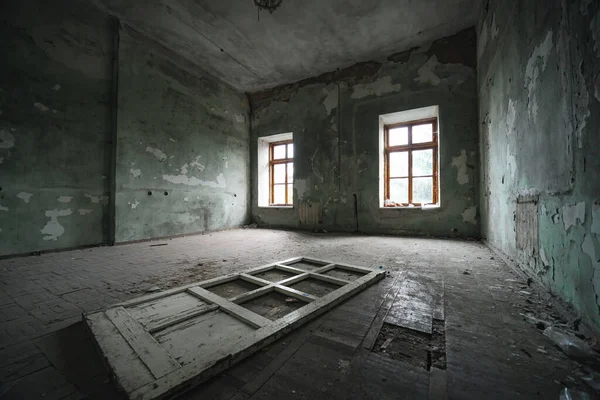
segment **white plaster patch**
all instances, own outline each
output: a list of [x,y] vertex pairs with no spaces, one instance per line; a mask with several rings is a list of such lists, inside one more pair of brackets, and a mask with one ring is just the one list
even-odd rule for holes
[[433,55],[422,67],[418,69],[418,77],[414,80],[421,83],[429,83],[435,86],[439,85],[441,83],[441,79],[437,76],[435,72],[435,68],[439,63],[436,55]]
[[31,198],[33,195],[33,194],[25,192],[21,192],[17,194],[16,197],[22,200],[26,203],[29,203]]
[[226,188],[226,183],[224,175],[222,173],[217,176],[216,181],[208,181],[199,179],[195,177],[189,177],[185,175],[162,175],[163,180],[173,183],[186,185],[191,186],[201,186],[217,188]]
[[86,215],[91,213],[93,211],[90,209],[78,209],[79,216],[80,215]]
[[57,91],[61,89],[61,85],[60,84],[57,84],[53,85],[52,89],[53,91]]
[[537,94],[537,85],[539,82],[541,73],[546,70],[549,55],[553,47],[553,32],[550,30],[547,34],[545,39],[539,46],[535,47],[532,54],[527,63],[525,71],[525,84],[528,94],[528,108],[529,116],[535,121],[537,118],[538,111]]
[[180,169],[180,173],[184,175],[187,175],[188,171],[188,168],[189,166],[186,162]]
[[142,174],[141,169],[137,169],[131,168],[129,172],[135,178],[137,178],[141,176]]
[[195,161],[190,162],[190,166],[194,167],[200,171],[202,171],[206,168],[205,167],[202,163],[200,163],[201,156],[199,155],[193,160]]
[[240,123],[244,123],[246,120],[245,116],[241,114],[236,114],[235,117],[236,122]]
[[188,202],[189,198],[188,200],[188,197],[184,197],[183,201],[186,202]]
[[0,129],[0,149],[8,149],[13,147],[15,143],[15,139],[13,135],[11,133],[4,129]]
[[457,181],[461,186],[469,182],[469,177],[467,173],[467,155],[466,150],[462,149],[460,155],[456,157],[453,157],[452,161],[452,165],[457,169]]
[[128,203],[131,207],[131,209],[135,209],[139,206],[140,202],[137,200],[136,200],[132,203],[133,202],[128,202]]
[[0,205],[0,211],[7,211],[5,212],[9,211],[9,208],[4,206]]
[[583,226],[585,219],[585,202],[580,202],[575,205],[566,205],[561,208],[562,212],[562,216],[565,230],[566,232],[571,226],[575,226],[578,219]]
[[33,104],[35,108],[36,108],[42,112],[46,112],[50,110],[50,109],[43,104],[39,102],[36,102]]
[[[401,88],[401,84],[393,84],[391,77],[387,76],[378,79],[370,83],[360,84],[354,85],[352,94],[350,98],[356,99],[361,98],[372,95],[379,96],[383,94],[399,91]],[[337,99],[336,104],[337,106]]]
[[507,134],[508,136],[512,136],[515,132],[516,122],[516,118],[517,102],[512,100],[513,99],[509,99],[505,121],[506,121]]
[[60,196],[57,200],[62,203],[69,203],[72,199],[74,197],[70,196]]
[[72,213],[71,209],[67,209],[61,210],[55,209],[53,210],[48,210],[45,212],[45,216],[50,218],[46,225],[40,231],[43,235],[43,240],[52,240],[56,241],[65,231],[63,226],[58,222],[58,217],[62,217],[71,215]]
[[296,193],[294,197],[300,200],[302,199],[307,190],[307,181],[304,179],[296,179],[294,182],[293,189]]
[[464,222],[470,223],[474,225],[478,224],[477,223],[477,218],[476,220],[477,214],[477,208],[476,206],[472,206],[464,211],[461,215]]
[[592,207],[592,217],[591,232],[595,234],[600,235],[600,204],[593,204]]
[[87,193],[84,196],[88,198],[89,198],[91,203],[99,203],[104,200],[107,199],[106,196],[101,196],[103,195],[98,196]]
[[337,108],[338,104],[338,94],[337,87],[333,85],[333,88],[329,89],[325,88],[321,91],[326,95],[322,103],[324,106],[326,110],[328,116],[331,114],[332,110]]
[[148,146],[146,149],[147,152],[153,154],[157,160],[158,160],[161,162],[165,161],[167,158],[166,154],[159,149]]
[[517,166],[516,163],[516,159],[509,151],[509,146],[507,143],[507,169],[510,175],[512,182],[514,182],[516,177]]
[[224,165],[225,168],[228,168],[228,157],[223,157]]
[[170,141],[172,142],[176,142],[173,138],[169,138]]

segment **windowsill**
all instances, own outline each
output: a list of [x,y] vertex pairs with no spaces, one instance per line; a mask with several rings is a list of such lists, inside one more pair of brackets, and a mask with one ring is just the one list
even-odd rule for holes
[[284,206],[271,205],[267,206],[258,206],[258,208],[269,209],[291,209],[295,208],[292,206]]
[[390,210],[422,210],[435,209],[439,209],[441,205],[430,205],[426,206],[406,206],[388,207],[384,207],[380,206],[379,208],[381,209]]

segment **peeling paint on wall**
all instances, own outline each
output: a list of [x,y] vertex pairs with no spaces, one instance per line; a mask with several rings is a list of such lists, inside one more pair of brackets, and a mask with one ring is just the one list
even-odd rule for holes
[[[352,94],[350,98],[357,99],[372,95],[379,96],[383,94],[399,91],[401,88],[401,84],[393,84],[391,76],[387,76],[378,79],[370,83],[360,84],[354,85]],[[337,106],[337,99],[336,104]]]
[[74,197],[70,196],[60,196],[57,200],[62,203],[69,203],[72,199]]
[[549,55],[553,47],[553,33],[551,29],[547,34],[545,39],[539,46],[535,47],[532,54],[527,63],[525,74],[525,87],[528,93],[528,111],[531,118],[536,121],[538,112],[537,93],[537,85],[539,82],[541,73],[545,71]]
[[36,102],[32,105],[36,108],[42,112],[44,112],[44,113],[50,110],[50,109],[43,104],[39,102]]
[[7,211],[5,212],[9,211],[9,208],[4,206],[0,205],[0,211]]
[[457,182],[461,185],[467,184],[469,181],[469,177],[467,173],[467,155],[466,150],[462,149],[460,155],[456,157],[453,157],[452,162],[453,167],[457,168]]
[[140,202],[137,200],[133,201],[135,202],[128,202],[128,203],[131,207],[131,209],[135,209],[139,206]]
[[418,77],[414,80],[421,83],[429,83],[435,86],[439,85],[441,83],[441,79],[436,75],[435,71],[435,67],[439,64],[438,61],[437,56],[433,55],[429,59],[422,67],[418,69]]
[[93,211],[90,209],[78,209],[79,216],[80,215],[87,215],[91,213]]
[[584,130],[587,124],[587,118],[589,118],[591,114],[589,107],[589,95],[582,69],[583,69],[583,60],[577,69],[577,76],[574,83],[579,86],[578,91],[579,95],[574,102],[575,111],[575,117],[577,121],[576,133],[578,148],[583,148],[583,143],[582,139]]
[[194,167],[200,171],[202,171],[206,168],[205,167],[201,162],[200,164],[200,159],[203,157],[199,155],[193,160],[195,161],[190,162],[190,166]]
[[67,209],[61,210],[56,209],[52,210],[45,211],[45,216],[51,218],[46,224],[43,229],[40,230],[43,236],[43,240],[52,240],[56,241],[65,231],[64,227],[58,222],[58,217],[62,217],[71,215],[72,213],[71,209]]
[[99,196],[94,195],[87,193],[84,196],[88,198],[89,198],[91,203],[98,203],[103,202],[108,199],[106,196],[99,195]]
[[158,161],[163,162],[167,159],[167,155],[159,149],[148,146],[147,148],[146,146],[146,152],[153,154]]
[[15,143],[15,139],[13,135],[11,133],[4,129],[0,129],[0,149],[9,149],[13,147]]
[[464,222],[470,223],[474,225],[478,224],[477,223],[477,218],[476,220],[477,214],[477,208],[476,206],[472,206],[464,211],[461,215]]
[[173,183],[186,185],[191,186],[203,186],[215,188],[226,188],[226,183],[224,175],[222,173],[217,176],[216,181],[211,181],[201,180],[195,177],[189,177],[185,175],[162,175],[163,180]]
[[130,174],[135,178],[137,178],[141,176],[142,174],[141,169],[135,169],[131,168],[130,170]]
[[30,198],[34,195],[33,194],[25,192],[21,192],[17,194],[16,197],[22,200],[26,203],[28,203],[30,202]]
[[575,226],[578,219],[582,225],[585,223],[585,202],[580,202],[575,205],[566,205],[561,208],[562,212],[565,231],[567,231],[571,226]]
[[546,267],[550,265],[549,261],[548,261],[546,253],[544,248],[542,247],[540,247],[540,259],[542,263],[542,265]]
[[[585,236],[581,246],[582,251],[590,258],[592,265],[593,275],[592,282],[594,289],[595,293],[600,293],[600,254],[597,254],[593,236],[588,234]],[[598,304],[599,297],[596,295],[596,303]]]
[[332,110],[337,108],[338,104],[338,92],[336,86],[329,86],[322,89],[322,91],[326,96],[322,102],[325,107],[328,116],[331,114]]
[[244,115],[240,114],[235,114],[235,116],[236,122],[240,123],[244,123],[246,121],[246,117]]
[[509,99],[506,116],[506,121],[507,135],[511,136],[511,135],[515,134],[516,128],[516,119],[517,101],[513,101],[513,99]]

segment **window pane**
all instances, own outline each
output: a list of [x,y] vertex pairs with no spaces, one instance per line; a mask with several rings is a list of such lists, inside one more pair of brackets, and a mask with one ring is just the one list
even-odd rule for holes
[[412,127],[412,143],[420,143],[429,142],[433,141],[433,131],[432,133],[433,124],[430,123],[422,125],[417,125]]
[[286,186],[285,184],[283,185],[275,185],[273,188],[274,191],[273,196],[273,203],[276,204],[285,204],[285,190]]
[[294,147],[293,143],[287,145],[287,158],[293,158],[293,151]]
[[286,174],[285,169],[285,164],[274,164],[273,167],[274,170],[273,175],[274,183],[276,184],[281,183],[285,183],[285,178]]
[[433,203],[433,178],[430,177],[426,178],[413,178],[413,203]]
[[390,201],[397,203],[408,203],[408,178],[404,178],[400,179],[390,179]]
[[395,128],[389,129],[389,146],[408,145],[408,127],[402,127],[400,128]]
[[288,182],[293,182],[293,163],[287,163],[287,176]]
[[408,176],[408,152],[396,152],[390,153],[389,158],[390,170],[389,168],[390,177],[404,177]]
[[273,147],[273,159],[282,159],[286,158],[286,146],[285,144],[283,145],[278,145]]
[[288,204],[291,205],[293,204],[293,186],[292,184],[288,184],[287,186],[288,196]]
[[412,175],[415,176],[429,175],[433,175],[433,149],[428,149],[426,150],[417,150],[413,151],[412,156]]

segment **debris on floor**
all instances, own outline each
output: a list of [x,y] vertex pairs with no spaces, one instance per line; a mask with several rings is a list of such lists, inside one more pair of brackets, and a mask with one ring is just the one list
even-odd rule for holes
[[160,291],[161,289],[161,288],[157,286],[152,286],[154,287],[151,287],[147,289],[146,288],[146,292],[150,293]]

